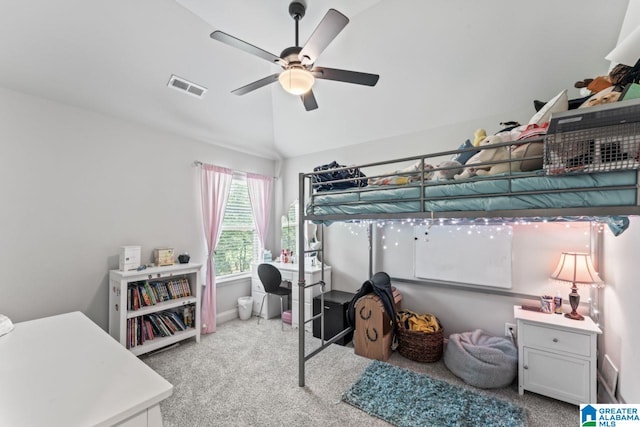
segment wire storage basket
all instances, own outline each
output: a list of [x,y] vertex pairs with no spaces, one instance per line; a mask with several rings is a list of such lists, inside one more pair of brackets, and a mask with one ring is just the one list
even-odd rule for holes
[[397,326],[398,352],[406,358],[418,362],[428,363],[440,360],[443,354],[443,344],[444,342],[443,329],[439,320],[436,316],[431,315],[437,324],[437,328],[432,332],[428,332],[409,329],[401,319],[402,315],[407,313],[416,314],[408,311],[401,311],[397,313],[398,327]]
[[549,134],[545,137],[544,164],[544,169],[547,174],[552,175],[581,172],[588,173],[605,172],[634,169],[638,169],[640,164],[640,122],[633,122],[601,127]]

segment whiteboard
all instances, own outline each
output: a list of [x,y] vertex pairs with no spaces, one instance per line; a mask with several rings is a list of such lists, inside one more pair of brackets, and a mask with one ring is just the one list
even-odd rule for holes
[[512,227],[503,225],[436,225],[431,227],[427,226],[414,226],[414,273],[416,278],[428,279],[501,288],[512,288],[511,271],[511,257]]

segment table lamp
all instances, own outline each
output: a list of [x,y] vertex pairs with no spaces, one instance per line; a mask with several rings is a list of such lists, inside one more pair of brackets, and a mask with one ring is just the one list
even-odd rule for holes
[[594,268],[588,253],[562,252],[557,268],[550,278],[561,281],[572,283],[571,292],[569,295],[569,301],[572,309],[571,313],[566,313],[565,317],[576,320],[584,320],[584,317],[576,312],[580,301],[580,296],[577,291],[577,284],[586,285],[600,285],[603,283]]

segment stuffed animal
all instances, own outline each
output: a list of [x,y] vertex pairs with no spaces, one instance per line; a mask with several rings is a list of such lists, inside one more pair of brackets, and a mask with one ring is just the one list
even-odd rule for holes
[[[508,146],[503,146],[493,149],[483,149],[468,160],[465,164],[465,168],[460,174],[456,174],[453,178],[458,180],[472,177],[476,175],[486,175],[488,170],[491,170],[494,166],[490,165],[480,166],[473,166],[487,162],[501,160],[505,160],[509,158],[509,150]],[[480,142],[479,146],[484,147],[488,145],[505,142],[500,134],[496,135],[492,135],[485,138]]]
[[617,85],[623,85],[629,82],[628,79],[632,67],[621,64],[619,64],[611,70],[607,76],[598,76],[594,78],[589,78],[579,81],[574,84],[575,88],[581,89],[580,93],[584,96],[595,94],[609,87]]
[[474,137],[473,146],[478,147],[483,140],[487,137],[486,130],[481,128],[477,129],[474,133]]
[[[504,146],[493,149],[486,149],[481,152],[486,152],[482,160],[484,162],[505,160],[504,162],[491,165],[488,169],[484,168],[475,170],[478,176],[493,175],[511,172],[520,172],[520,162],[510,162],[510,146]],[[497,135],[491,140],[490,144],[505,142],[501,135]]]
[[[412,182],[421,180],[422,162],[423,161],[419,160],[411,165],[399,170],[395,170],[392,175],[368,179],[368,185],[405,185]],[[432,170],[434,166],[426,163],[424,165],[424,179],[427,180],[431,179],[433,174]]]
[[449,180],[454,179],[455,175],[463,172],[462,164],[460,162],[453,160],[448,160],[442,162],[435,167],[437,168],[448,168],[434,171],[431,180],[434,181]]
[[617,89],[613,86],[605,89],[588,98],[579,108],[591,107],[598,105],[611,103],[616,102],[620,99],[621,92],[614,89]]

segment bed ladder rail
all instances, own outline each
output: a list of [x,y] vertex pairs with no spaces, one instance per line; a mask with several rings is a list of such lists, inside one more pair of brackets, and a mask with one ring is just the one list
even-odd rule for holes
[[[304,310],[299,307],[299,309],[304,320],[299,327],[304,330],[307,324],[312,322],[317,319],[320,319],[321,330],[320,337],[321,342],[320,346],[314,349],[309,353],[304,352],[304,361],[307,361],[327,347],[342,338],[349,333],[353,331],[353,327],[349,327],[337,333],[332,337],[325,340],[325,327],[324,310],[320,310],[320,313],[314,315],[308,319],[304,319]],[[325,282],[321,280],[317,282],[309,284],[299,284],[299,288],[302,289],[311,288],[318,285],[322,286],[322,292],[320,295],[320,306],[324,308],[324,288]]]

